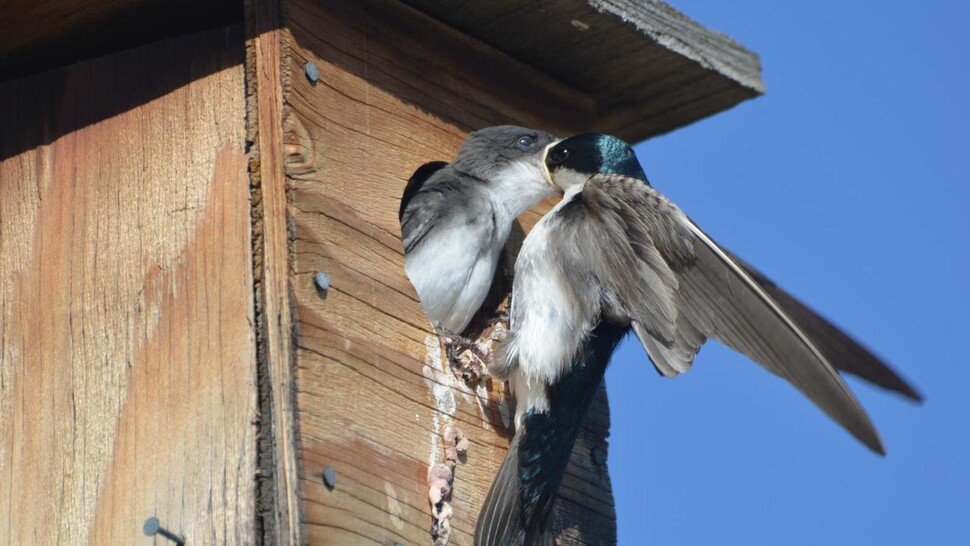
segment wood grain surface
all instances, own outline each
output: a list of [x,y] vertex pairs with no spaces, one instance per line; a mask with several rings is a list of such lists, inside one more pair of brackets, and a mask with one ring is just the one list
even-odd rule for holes
[[660,0],[492,0],[485,2],[470,2],[466,0],[403,0],[424,12],[588,95],[595,103],[595,120],[586,129],[612,133],[634,142],[681,127],[764,93],[759,57],[725,35],[705,28]]
[[169,37],[242,22],[242,3],[238,0],[208,0],[204,2],[183,0],[0,0],[0,81],[35,73],[96,56],[120,51]]
[[0,544],[148,544],[141,526],[152,515],[191,544],[253,543],[256,393],[249,190],[245,149],[242,30],[222,28],[153,44],[0,85],[0,243]]
[[[468,130],[490,125],[515,122],[567,134],[581,129],[591,118],[590,98],[501,53],[396,2],[364,2],[295,0],[285,3],[284,39],[290,56],[285,60],[284,152],[294,244],[292,288],[296,311],[297,400],[301,454],[301,493],[305,506],[306,539],[313,544],[430,544],[431,509],[428,498],[427,470],[443,458],[442,431],[445,424],[457,424],[472,441],[464,462],[457,466],[453,496],[452,544],[468,545],[483,498],[508,446],[510,403],[502,386],[492,381],[476,389],[465,386],[442,362],[439,344],[404,272],[397,211],[404,185],[413,170],[426,161],[452,158]],[[575,452],[560,498],[555,525],[564,531],[560,544],[615,544],[613,501],[606,468],[592,463],[591,448],[604,449],[609,424],[605,395],[602,391]],[[313,276],[321,271],[328,273],[332,288],[323,294],[313,285]],[[336,484],[331,491],[320,477],[329,465],[335,470]],[[303,72],[306,61],[315,64],[320,78],[314,85]],[[523,216],[527,227],[538,218],[541,210]]]
[[[194,544],[431,544],[427,470],[444,459],[443,428],[458,425],[471,444],[457,466],[452,497],[451,543],[468,546],[481,503],[508,445],[512,400],[497,381],[468,386],[451,372],[404,271],[397,212],[406,179],[424,161],[451,159],[469,130],[510,122],[566,135],[598,128],[635,140],[672,130],[763,92],[757,56],[655,0],[467,1],[381,0],[219,0],[207,3],[149,0],[9,1],[0,5],[0,81],[23,74],[36,75],[0,83],[0,472],[0,544],[150,544],[141,527],[150,516]],[[610,415],[602,387],[575,448],[553,519],[562,545],[615,545],[615,514],[605,457]],[[523,215],[507,249],[511,261],[525,233],[551,204],[546,202]],[[113,53],[136,44],[217,25],[214,29]],[[330,290],[322,291],[312,281],[319,271],[329,275]],[[337,480],[327,485],[320,476],[330,467]],[[309,79],[304,67],[310,61],[319,75]]]
[[257,448],[260,465],[258,523],[264,544],[300,544],[304,538],[299,493],[297,417],[294,404],[294,327],[290,280],[291,260],[283,147],[283,48],[279,2],[275,0],[253,0],[248,2],[247,23],[247,81],[248,139],[253,145],[250,151],[250,174],[253,187],[253,222],[255,291],[257,306],[257,335],[261,431]]

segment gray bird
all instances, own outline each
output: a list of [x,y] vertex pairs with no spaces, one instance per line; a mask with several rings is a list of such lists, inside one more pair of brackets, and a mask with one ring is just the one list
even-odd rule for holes
[[555,192],[545,180],[542,163],[544,148],[555,139],[551,135],[537,130],[513,126],[495,126],[470,133],[452,163],[434,162],[423,165],[411,177],[404,192],[399,212],[405,255],[405,269],[429,318],[440,332],[458,337],[467,327],[486,298],[512,226],[518,216],[545,197],[554,196]]
[[617,344],[630,330],[638,337],[659,373],[672,377],[689,369],[705,340],[714,339],[741,353],[792,384],[870,449],[883,455],[883,445],[872,423],[836,370],[840,368],[919,400],[920,395],[870,352],[712,240],[675,205],[650,186],[630,146],[616,137],[592,134],[574,137],[551,145],[545,159],[550,181],[565,193],[561,201],[531,230],[516,260],[511,312],[511,333],[492,368],[493,375],[508,380],[516,400],[515,431],[509,451],[488,494],[475,530],[476,546],[553,544],[548,518],[581,423]]

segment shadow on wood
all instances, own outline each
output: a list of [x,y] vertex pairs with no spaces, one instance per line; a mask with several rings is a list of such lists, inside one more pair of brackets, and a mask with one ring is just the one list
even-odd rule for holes
[[[0,83],[0,103],[17,106],[5,113],[0,131],[0,161],[51,143],[60,137],[134,109],[229,67],[242,65],[244,58],[242,25],[237,25],[161,41],[151,46],[136,48],[14,80]],[[157,55],[160,50],[166,51],[165,55]]]
[[128,49],[166,38],[242,23],[242,4],[234,0],[213,0],[202,2],[187,0],[80,0],[64,1],[6,0],[2,5],[0,55],[0,81],[21,77],[79,61]]

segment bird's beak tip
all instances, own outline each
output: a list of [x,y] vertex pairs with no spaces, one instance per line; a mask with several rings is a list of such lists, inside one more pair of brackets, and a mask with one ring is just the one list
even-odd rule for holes
[[544,148],[540,158],[540,168],[543,174],[544,179],[548,183],[550,187],[557,191],[562,191],[560,189],[553,179],[550,171],[546,162],[546,157],[550,149],[561,141],[561,139],[553,141]]

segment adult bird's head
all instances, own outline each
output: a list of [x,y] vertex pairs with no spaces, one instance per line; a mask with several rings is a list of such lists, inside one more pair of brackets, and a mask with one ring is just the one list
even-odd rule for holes
[[634,178],[649,183],[631,146],[623,140],[610,135],[590,133],[576,136],[553,143],[547,147],[544,163],[548,182],[558,187],[564,192],[574,187],[581,186],[594,174],[617,174]]

